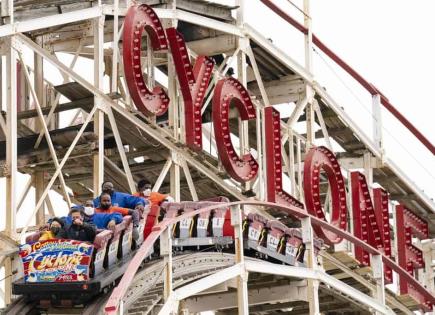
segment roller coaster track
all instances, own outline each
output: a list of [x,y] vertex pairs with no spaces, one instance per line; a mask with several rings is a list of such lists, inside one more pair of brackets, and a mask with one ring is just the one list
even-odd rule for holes
[[[308,214],[301,209],[293,206],[284,206],[273,203],[253,201],[244,201],[242,202],[234,202],[221,205],[207,207],[190,212],[171,219],[165,219],[153,228],[153,230],[142,245],[135,256],[129,264],[127,271],[122,278],[120,282],[113,292],[106,305],[105,309],[108,314],[114,314],[118,309],[120,303],[127,295],[134,281],[136,272],[155,242],[166,229],[184,219],[193,217],[201,213],[210,211],[217,208],[226,207],[239,207],[242,205],[260,206],[266,208],[272,208],[277,209],[289,215],[300,219],[309,218],[313,226],[319,226],[340,236],[357,246],[359,246],[372,255],[379,255],[382,259],[383,263],[392,268],[396,272],[404,277],[414,285],[416,289],[433,303],[435,301],[435,297],[429,292],[416,280],[390,258],[384,255],[379,251],[347,232],[339,229],[329,223]],[[260,212],[260,210],[254,210]]]
[[[152,304],[147,303],[151,296],[159,303],[163,298],[162,277],[161,277],[164,266],[164,260],[157,258],[144,263],[128,290],[124,299],[124,305],[125,309],[133,310],[135,314],[145,314],[150,307],[154,307],[156,303]],[[217,252],[194,252],[174,257],[173,261],[174,281],[174,286],[179,287],[188,282],[193,281],[234,264],[234,255]],[[24,297],[18,300],[5,311],[5,314],[33,314],[38,309],[36,303],[27,301]],[[108,298],[107,294],[103,294],[81,310],[81,315],[90,315],[103,314],[103,307]],[[66,308],[60,309],[65,313],[72,310]]]
[[[145,315],[160,310],[163,304],[163,291],[162,272],[164,268],[164,261],[161,259],[154,259],[144,264],[143,268],[139,271],[131,285],[128,289],[124,299],[124,311],[132,315]],[[187,284],[210,275],[218,271],[228,267],[235,263],[234,255],[232,254],[217,252],[193,252],[173,257],[173,266],[174,288],[180,288]],[[79,312],[83,315],[93,315],[104,314],[103,307],[107,300],[107,295],[104,294],[82,309],[55,309],[56,314],[66,314],[74,311],[75,315]],[[39,310],[36,303],[28,301],[22,298],[8,308],[5,314],[39,314]],[[351,303],[362,311],[369,311],[368,307],[364,306],[345,294],[332,288],[322,284],[321,289],[338,299]],[[252,258],[247,258],[248,261],[259,262],[260,260]],[[51,313],[50,309],[49,311],[41,311],[42,314]]]
[[[405,272],[393,262],[373,248],[348,233],[337,228],[317,218],[313,217],[296,207],[287,207],[271,203],[246,201],[244,202],[234,202],[207,207],[170,219],[166,219],[154,227],[151,233],[147,238],[130,263],[119,284],[107,299],[108,291],[83,309],[81,314],[95,314],[103,312],[104,304],[106,312],[111,313],[116,309],[121,300],[125,310],[131,309],[131,313],[146,314],[153,308],[162,306],[162,288],[158,285],[163,282],[162,272],[165,267],[163,260],[156,261],[152,260],[144,265],[144,261],[155,242],[167,228],[186,218],[224,206],[238,209],[240,205],[252,205],[278,209],[298,219],[310,218],[313,226],[321,226],[335,233],[339,233],[342,237],[363,248],[373,255],[381,255],[384,262],[398,272]],[[227,268],[227,270],[238,268],[233,255],[210,252],[205,253],[193,252],[194,253],[173,257],[173,283],[175,288],[202,278],[210,276],[216,276],[220,269]],[[286,267],[271,263],[247,258],[245,269],[255,273],[269,273],[275,275],[282,275],[300,278],[317,278],[324,283],[321,288],[342,299],[352,302],[356,305],[361,302],[361,297],[352,294],[352,290],[348,291],[342,289],[344,284],[338,284],[339,281],[321,271],[317,272],[306,268],[288,266]],[[34,314],[37,310],[36,305],[23,298],[14,304],[7,310],[6,314]],[[421,292],[433,300],[433,296],[422,288],[420,288]],[[396,302],[388,299],[389,304],[403,310]],[[391,312],[386,308],[386,314]],[[364,284],[368,289],[370,285]],[[367,305],[371,304],[367,300]]]

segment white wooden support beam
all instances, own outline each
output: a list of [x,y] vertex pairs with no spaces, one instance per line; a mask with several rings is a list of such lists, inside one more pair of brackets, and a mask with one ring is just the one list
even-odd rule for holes
[[154,90],[153,89],[155,85],[155,81],[154,60],[154,56],[150,37],[148,35],[147,38],[147,56],[145,66],[146,66],[147,80],[147,85],[150,90]]
[[214,94],[209,92],[213,89],[213,88],[219,79],[224,78],[232,62],[238,55],[240,51],[240,47],[236,47],[238,48],[236,49],[231,57],[225,59],[219,67],[214,71],[214,75],[208,87],[207,88],[205,95],[209,95],[208,96],[202,108],[201,109],[201,114],[202,116],[210,103]]
[[[301,101],[297,103],[292,113],[287,121],[287,125],[289,129],[293,127],[296,123],[303,112],[308,103],[309,98],[310,97],[306,95]],[[284,138],[283,141],[284,142],[288,139]],[[285,138],[288,135],[284,135]]]
[[[246,48],[249,47],[249,40],[246,38],[242,38],[240,37],[237,39],[238,43],[238,48],[241,50],[237,56],[237,77],[244,87],[247,88],[247,71]],[[239,142],[240,156],[244,156],[250,152],[249,139],[248,120],[242,120],[240,116],[238,116],[238,120]],[[243,16],[244,0],[237,0],[237,4],[239,7],[237,11],[237,21],[238,25],[243,25]],[[251,184],[248,180],[244,185],[244,189],[248,192],[251,188]]]
[[372,194],[373,178],[373,171],[372,158],[372,154],[368,151],[364,153],[363,157],[364,171],[366,178],[367,183],[369,188],[370,194]]
[[114,0],[113,7],[114,12],[113,13],[113,39],[112,48],[113,52],[112,56],[112,60],[111,83],[111,87],[110,89],[112,93],[117,92],[117,87],[118,79],[117,81],[118,73],[118,49],[119,37],[118,33],[119,23],[119,0]]
[[[23,57],[21,53],[19,53],[20,60],[23,66],[23,71],[30,89],[31,94],[35,103],[35,108],[39,118],[41,128],[42,127],[49,149],[51,157],[56,168],[56,170],[60,170],[60,167],[58,159],[56,153],[47,125],[45,121],[37,94],[35,89],[31,86],[31,82],[29,73],[25,65]],[[67,187],[61,170],[59,173],[59,179],[61,184],[61,188],[64,195],[65,200],[70,208],[72,204],[70,198],[68,194]],[[42,206],[41,214],[42,215],[38,215],[38,218],[44,218],[44,208]],[[45,222],[38,222],[37,220],[37,224],[41,224]],[[44,205],[42,204],[42,202],[40,206]],[[36,210],[39,211],[39,209]]]
[[[24,33],[40,29],[43,29],[52,27],[86,20],[101,16],[102,14],[102,8],[97,6],[95,7],[59,14],[38,18],[21,21],[18,23],[12,23],[0,26],[0,37],[4,37],[13,35],[21,33]],[[13,0],[8,0],[11,2]]]
[[305,66],[306,70],[310,73],[312,73],[312,51],[313,46],[312,37],[312,22],[310,14],[310,0],[304,0],[303,4],[304,24],[305,28],[309,31],[304,35],[305,41]]
[[[384,305],[386,301],[385,294],[384,271],[384,266],[382,260],[382,256],[380,255],[370,255],[370,266],[371,264],[373,275],[373,279],[374,277],[376,284],[376,288],[374,293],[373,291],[373,297],[380,303]],[[376,315],[381,315],[382,313],[378,311],[376,311]]]
[[67,125],[67,126],[71,126],[75,125],[77,120],[80,115],[85,116],[84,111],[83,113],[82,109],[78,109],[71,120],[70,121]]
[[4,263],[3,261],[5,279],[4,280],[4,302],[7,306],[8,305],[12,302],[12,275],[11,277],[12,271],[12,261],[10,256],[6,257]]
[[89,115],[78,132],[64,156],[55,172],[52,176],[43,193],[40,199],[39,199],[35,208],[28,219],[20,234],[20,238],[23,239],[26,232],[30,224],[32,219],[35,215],[37,209],[41,206],[45,199],[49,191],[60,173],[62,168],[65,164],[71,154],[86,128],[90,121],[92,116],[98,108],[94,106]]
[[[307,257],[307,267],[315,271],[317,270],[317,265],[316,258],[314,252],[314,239],[312,227],[310,218],[301,218],[302,230],[302,238],[305,245],[305,254]],[[314,279],[307,279],[308,287],[308,292],[307,292],[309,304],[309,315],[320,315],[320,309],[318,289],[319,289],[319,281]]]
[[375,144],[382,153],[384,149],[383,137],[382,126],[381,103],[381,96],[378,94],[372,96],[372,105],[373,127],[373,140]]
[[[256,108],[256,135],[263,135],[262,137],[258,136],[256,137],[257,143],[257,157],[258,161],[265,161],[263,150],[264,148],[264,126],[262,117],[263,115],[263,110],[258,101]],[[266,200],[266,188],[265,167],[264,168],[265,163],[260,163],[258,170],[258,175],[256,184],[258,185],[258,191],[257,196],[259,200]]]
[[[349,222],[353,222],[349,225],[349,231],[353,236],[354,234],[354,226],[353,221],[354,223],[353,211],[348,211],[349,218]],[[351,170],[347,168],[347,188],[349,192],[352,192],[352,185],[350,178],[351,178]],[[352,193],[349,193],[347,196],[346,201],[347,199],[347,205],[348,209],[353,209],[353,204]],[[355,253],[355,247],[353,243],[349,242],[348,248],[351,253]]]
[[232,266],[221,270],[208,276],[182,287],[174,291],[176,299],[180,301],[189,297],[195,295],[208,289],[230,280],[236,277],[240,276],[240,271],[244,269],[244,266],[241,264],[236,264]]
[[186,180],[192,197],[192,201],[197,201],[199,200],[198,197],[194,183],[192,179],[190,171],[188,166],[186,162],[183,159],[182,164],[182,165]]
[[[5,293],[3,289],[1,287],[0,289],[0,302],[1,300],[4,304],[5,294]],[[2,266],[2,264],[0,264],[0,269]]]
[[122,177],[128,182],[127,177],[125,173],[122,169],[118,167],[118,165],[111,160],[106,156],[104,156],[104,162],[106,167],[107,165],[110,169],[115,171],[116,172],[116,176],[118,176],[118,175]]
[[161,172],[154,185],[152,190],[155,191],[159,191],[160,188],[167,174],[171,167],[172,163],[173,163],[171,158],[169,157],[166,161]]
[[109,106],[107,112],[107,113],[113,133],[117,147],[121,160],[125,174],[126,174],[131,195],[132,194],[136,191],[135,184],[129,165],[128,161],[123,144],[122,145],[122,140],[120,136],[116,121],[111,108]]
[[[41,197],[44,190],[45,181],[44,178],[44,171],[37,171],[32,174],[33,180],[35,187],[35,207],[37,204],[37,202]],[[35,221],[36,225],[39,226],[43,225],[45,220],[45,203],[42,203],[38,209],[37,210]]]
[[[40,107],[46,107],[46,99],[44,91],[44,66],[43,59],[40,55],[33,51],[34,66],[33,77],[33,83],[34,93],[31,92],[33,99],[36,96]],[[45,133],[41,122],[39,119],[35,119],[35,127],[36,131],[40,131],[40,133]],[[44,47],[43,36],[36,36],[35,41],[39,46]],[[23,70],[22,71],[26,77],[27,81],[27,77],[25,73],[28,69],[24,69],[26,66],[23,60],[20,55],[20,58]],[[30,73],[29,75],[28,86],[31,91],[32,85],[30,81]]]
[[7,4],[7,9],[6,7],[7,15],[8,17],[9,15],[9,24],[13,24],[14,22],[14,9],[13,0],[8,0],[6,1],[2,1],[2,5],[5,4]]
[[239,263],[242,267],[241,273],[237,278],[237,288],[238,310],[238,314],[245,315],[249,314],[248,290],[247,288],[248,274],[244,266],[244,256],[242,222],[242,211],[239,205],[231,207],[231,223],[234,228],[234,232],[235,238],[234,242],[235,246],[235,257],[236,263]]
[[[311,75],[312,71],[312,50],[313,46],[312,39],[312,22],[310,14],[310,0],[304,0],[303,4],[304,24],[305,28],[309,31],[304,35],[305,59],[305,71]],[[307,135],[307,140],[306,145],[307,149],[314,145],[315,134],[314,125],[315,124],[314,117],[314,111],[312,106],[313,102],[313,89],[307,81],[306,88],[306,113]],[[289,118],[289,123],[295,124],[301,113],[301,109],[295,108],[299,110],[297,111],[295,110],[297,115],[292,115],[290,120]],[[304,105],[303,103],[300,105]]]
[[[262,106],[258,102],[257,107],[257,135],[261,135],[261,137],[256,136],[258,140],[260,138],[264,140],[257,141],[257,151],[261,148],[260,152],[264,155],[266,151],[265,132],[264,107],[270,106],[270,104],[261,76],[253,51],[250,45],[246,45],[245,51],[250,60],[252,68],[253,68],[256,81],[260,90],[263,106]],[[259,166],[259,172],[260,200],[264,200],[267,198],[266,193],[265,185],[266,181],[266,159],[258,157],[262,162]]]
[[159,312],[159,315],[163,315],[175,313],[176,314],[178,303],[183,300],[191,296],[193,296],[208,289],[216,286],[232,279],[240,275],[240,273],[243,268],[242,264],[237,264],[219,271],[203,278],[186,285],[174,291],[172,295],[167,299],[165,304]]
[[298,192],[299,190],[298,198],[299,200],[303,200],[304,199],[303,192],[303,186],[302,167],[302,160],[301,155],[302,157],[302,150],[301,141],[298,137],[297,142],[297,163],[298,167],[297,172],[297,182]]
[[20,197],[19,197],[17,206],[16,211],[18,212],[20,209],[24,201],[27,196],[29,191],[33,184],[33,180],[31,176],[30,176],[24,188],[21,193]]
[[[168,113],[169,123],[169,127],[172,128],[172,133],[175,140],[178,141],[180,140],[179,127],[179,119],[180,121],[179,112],[179,101],[177,85],[176,78],[176,72],[173,59],[171,54],[167,54],[168,80],[168,95],[171,101],[169,105]],[[177,28],[178,24],[177,16],[172,16],[169,22],[170,27]],[[176,11],[176,0],[169,0],[168,7],[172,9],[171,11],[174,12]],[[171,169],[171,184],[172,186],[174,172],[172,171],[178,168],[178,174],[180,169],[173,165]],[[182,116],[181,119],[185,119]],[[158,17],[160,15],[157,13]]]
[[[296,186],[295,166],[294,168],[295,163],[294,144],[294,138],[292,130],[289,128],[287,132],[288,137],[289,155],[289,166],[288,170],[290,178],[291,184],[291,195],[296,196],[296,192],[297,184]],[[284,142],[282,142],[283,144],[284,146]]]
[[171,100],[169,107],[169,125],[172,130],[171,131],[172,135],[177,142],[180,138],[179,133],[179,108],[178,104],[179,102],[177,90],[176,74],[175,69],[173,63],[172,57],[168,53],[168,93]]
[[[310,101],[309,101],[306,107],[306,129],[307,133],[306,138],[307,140],[305,144],[306,149],[308,152],[308,149],[315,145],[315,121],[313,104],[312,100]],[[311,90],[311,87],[307,86],[307,90]]]
[[[4,120],[3,115],[0,115],[0,127],[4,135],[5,133],[6,135],[7,130],[5,118]],[[2,98],[2,89],[0,86],[0,99]],[[2,71],[1,62],[1,57],[0,60],[0,72]],[[0,108],[2,108],[2,102],[0,101]],[[1,87],[1,83],[0,85]]]
[[170,169],[170,194],[174,199],[177,203],[181,201],[180,182],[181,177],[180,176],[180,164],[178,160],[179,159],[177,154],[173,152],[172,153],[172,163]]
[[[51,105],[50,111],[45,120],[45,121],[48,126],[54,116],[54,112],[59,102],[61,95],[62,94],[58,92],[54,101]],[[79,54],[82,49],[83,45],[83,41],[80,41],[79,48],[78,46],[77,50],[74,55],[73,59],[70,64],[70,69],[73,69],[78,58]],[[41,141],[44,134],[43,130],[41,130],[38,137],[37,141],[35,143],[34,147],[36,150],[39,146]],[[63,83],[67,83],[69,81],[68,77],[64,77]]]
[[[180,141],[180,127],[179,98],[176,79],[176,73],[174,63],[171,55],[168,53],[168,93],[171,100],[169,107],[169,127],[172,128],[172,134],[175,141]],[[180,166],[178,156],[176,152],[171,152],[172,165],[170,167],[170,194],[176,202],[180,202],[181,198],[180,189]],[[169,22],[171,26],[176,28],[178,24],[178,16],[173,16]],[[172,12],[176,12],[176,0],[171,0],[169,3]],[[184,117],[180,118],[184,120]]]
[[10,0],[1,0],[0,3],[0,7],[1,11],[0,12],[0,16],[3,17],[8,16],[8,5]]
[[164,263],[164,300],[167,301],[172,293],[173,291],[173,285],[172,262],[172,237],[171,233],[172,231],[172,225],[166,228],[164,232],[160,236],[160,256],[163,257]]
[[[272,286],[267,285],[260,287],[250,288],[248,293],[249,297],[249,301],[253,309],[250,309],[251,313],[255,306],[259,306],[258,311],[267,311],[262,306],[268,305],[275,306],[284,308],[281,303],[286,303],[300,301],[307,301],[306,294],[306,281],[302,280],[303,281],[294,281],[280,285],[276,284]],[[235,292],[231,291],[221,290],[223,291],[212,295],[207,295],[203,294],[190,297],[185,300],[187,306],[191,314],[200,314],[209,310],[226,309],[233,309],[237,307],[237,300]]]
[[289,156],[286,153],[285,147],[281,142],[281,151],[283,154],[282,153],[283,167],[283,172],[290,174]]
[[[93,191],[94,197],[100,196],[101,191],[101,187],[104,180],[104,112],[99,108],[94,115],[94,132],[98,138],[98,150],[93,157]],[[104,24],[105,20],[104,16],[100,16],[100,17],[93,19],[94,43],[94,85],[98,90],[103,90],[104,84],[103,77],[104,79]],[[95,95],[94,98],[94,103],[101,107],[103,101],[102,98]]]
[[[6,104],[7,108],[6,121],[6,172],[6,218],[5,231],[8,236],[13,237],[15,236],[16,226],[16,207],[17,167],[17,100],[16,85],[17,75],[16,70],[17,54],[14,48],[14,43],[15,37],[12,36],[6,40],[7,47],[6,62]],[[10,304],[10,296],[7,296],[6,302]],[[5,289],[10,290],[10,287]]]
[[433,255],[435,251],[431,246],[435,245],[435,241],[431,239],[432,240],[426,240],[421,242],[421,244],[423,255],[423,259],[425,264],[424,275],[425,273],[424,280],[424,284],[431,292],[435,292],[434,270],[432,265]]
[[50,217],[54,217],[55,215],[53,204],[52,205],[51,199],[49,194],[47,194],[45,201],[45,203],[47,207],[48,212],[50,216]]
[[264,106],[270,106],[269,98],[268,97],[262,80],[261,75],[256,62],[254,54],[250,45],[247,45],[246,49],[246,53],[248,56],[250,60],[258,86],[260,90]]
[[307,71],[300,63],[291,58],[288,53],[283,51],[275,45],[255,28],[245,23],[243,30],[246,36],[247,36],[266,51],[273,56],[277,60],[290,69],[291,69],[309,83],[313,82],[313,78],[312,74]]
[[[346,265],[330,254],[322,251],[321,256],[340,269],[350,277],[354,279],[358,282],[371,290],[376,291],[376,286],[372,284],[369,280],[365,279],[364,277],[348,267]],[[399,309],[403,313],[407,315],[415,315],[412,311],[406,308],[406,306],[402,304],[391,295],[386,295],[386,301],[395,308]]]
[[[312,73],[312,50],[313,46],[312,39],[312,22],[310,14],[310,0],[304,0],[303,5],[304,25],[308,32],[304,36],[305,46],[305,69],[308,73]],[[314,146],[315,136],[315,123],[313,97],[312,87],[308,84],[306,84],[307,105],[306,108],[306,120],[307,140],[305,144],[307,150],[313,146]]]
[[[101,189],[104,178],[104,118],[104,112],[99,108],[94,114],[93,120],[94,122],[94,132],[97,137],[98,146],[98,150],[93,156],[93,194],[95,198],[101,194]],[[94,97],[96,106],[100,106],[102,102],[101,98],[96,96]]]
[[324,121],[322,113],[320,109],[320,107],[317,100],[314,99],[313,102],[313,107],[317,117],[320,124],[321,129],[326,143],[327,148],[333,151],[329,136],[329,134],[327,130],[327,127]]

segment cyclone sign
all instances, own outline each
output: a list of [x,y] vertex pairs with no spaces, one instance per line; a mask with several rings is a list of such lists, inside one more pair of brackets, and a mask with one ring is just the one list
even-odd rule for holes
[[54,239],[20,246],[20,256],[22,260],[24,271],[24,278],[25,282],[72,282],[87,281],[89,278],[89,268],[91,261],[93,249],[93,245],[86,243],[72,240]]
[[[191,61],[183,34],[174,28],[165,28],[154,10],[146,4],[134,4],[129,8],[124,22],[123,41],[123,63],[128,89],[137,109],[147,116],[161,116],[166,112],[171,101],[167,93],[161,87],[147,88],[142,73],[142,33],[147,32],[152,51],[170,54],[183,101],[185,142],[186,146],[196,152],[202,152],[202,116],[204,101],[207,95],[212,95],[212,119],[218,156],[223,167],[231,178],[241,183],[253,182],[257,177],[260,165],[264,165],[264,174],[266,181],[266,200],[273,203],[299,208],[341,231],[348,231],[350,225],[354,235],[365,243],[382,252],[385,259],[392,259],[392,243],[389,219],[389,193],[381,189],[372,189],[362,173],[353,171],[347,179],[351,186],[347,185],[338,160],[333,151],[323,146],[310,148],[305,154],[303,172],[303,201],[296,198],[285,191],[283,181],[283,160],[281,126],[282,122],[279,111],[265,103],[265,109],[256,108],[245,86],[237,78],[213,76],[214,60],[207,56],[196,56],[195,63]],[[417,300],[422,309],[431,310],[433,297],[421,287],[417,290],[409,282],[408,275],[415,276],[424,266],[423,252],[411,243],[414,238],[422,240],[429,238],[428,221],[400,204],[391,210],[396,214],[395,230],[397,234],[397,262],[401,269],[395,270],[400,279],[400,293],[410,295]],[[256,137],[264,137],[265,148],[264,153],[256,158],[249,151],[239,155],[231,138],[230,119],[230,111],[233,106],[237,109],[241,121],[253,121],[264,116],[264,131]],[[315,225],[314,232],[329,245],[339,244],[343,239],[342,233],[332,233],[325,226]],[[321,196],[321,184],[327,179],[330,196],[330,213],[326,214]],[[363,265],[370,266],[370,254],[360,246],[355,246],[354,253],[357,260]],[[391,283],[393,279],[393,269],[385,264],[384,275],[385,283]],[[349,217],[348,201],[350,196],[352,207],[352,221]],[[213,218],[213,226],[217,222],[218,218]],[[179,106],[177,100],[173,106]]]

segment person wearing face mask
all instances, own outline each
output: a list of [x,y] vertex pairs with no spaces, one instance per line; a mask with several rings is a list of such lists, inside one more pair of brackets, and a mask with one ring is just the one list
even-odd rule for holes
[[160,205],[164,202],[173,202],[173,198],[168,195],[162,194],[158,192],[153,192],[151,182],[146,179],[142,179],[137,183],[138,192],[135,193],[134,196],[140,197],[149,202],[150,205]]
[[39,239],[39,241],[43,241],[57,238],[57,237],[64,226],[64,223],[61,218],[55,217],[53,218],[52,218],[50,223],[49,226],[49,230],[45,231],[43,231]]
[[103,214],[107,214],[118,213],[123,216],[130,215],[132,216],[133,226],[133,239],[137,240],[139,236],[138,229],[140,217],[138,210],[136,210],[115,206],[112,205],[111,198],[110,194],[106,193],[102,193],[100,197],[100,207],[95,209],[96,214],[102,213]]
[[83,207],[78,207],[76,206],[71,208],[69,215],[71,220],[71,224],[61,230],[57,237],[57,238],[70,239],[74,240],[83,241],[93,242],[95,238],[96,234],[96,229],[94,225],[90,223],[84,222]]
[[[82,208],[83,214],[83,222],[93,225],[98,229],[113,229],[117,223],[118,224],[122,222],[122,215],[116,212],[112,213],[96,213],[93,205],[93,201],[92,200],[85,202],[85,206],[86,207]],[[68,225],[72,223],[72,219],[69,215],[65,220]]]
[[[129,194],[116,191],[114,189],[113,183],[107,181],[102,184],[102,192],[110,195],[112,205],[118,207],[131,209],[135,209],[143,213],[144,208],[147,204],[147,201],[135,196]],[[101,195],[93,200],[93,204],[95,208],[100,208],[100,201],[102,195]]]

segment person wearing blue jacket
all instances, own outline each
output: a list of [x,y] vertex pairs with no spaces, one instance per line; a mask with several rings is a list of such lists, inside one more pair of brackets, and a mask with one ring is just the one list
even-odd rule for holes
[[[102,192],[110,194],[112,205],[124,208],[135,209],[143,213],[144,207],[148,202],[142,198],[134,196],[129,194],[116,191],[114,189],[113,183],[107,181],[102,184]],[[100,196],[93,199],[93,204],[95,208],[100,208]]]
[[[90,206],[83,207],[81,206],[77,206],[73,208],[79,209],[83,214],[84,222],[93,225],[98,229],[114,229],[115,225],[121,223],[123,219],[122,215],[118,213],[112,213],[108,214],[100,213],[95,213],[95,209]],[[66,225],[72,225],[72,218],[69,216],[64,219]]]

